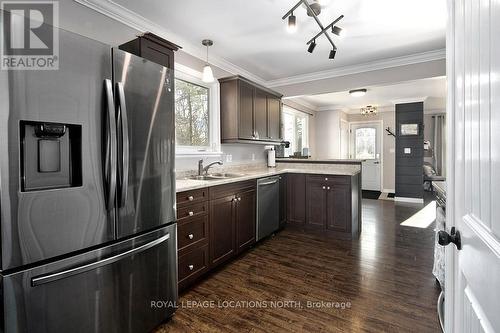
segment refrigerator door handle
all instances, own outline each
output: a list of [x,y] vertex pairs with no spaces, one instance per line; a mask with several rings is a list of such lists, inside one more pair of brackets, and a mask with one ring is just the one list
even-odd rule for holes
[[116,192],[116,172],[117,154],[117,133],[115,115],[115,109],[112,85],[111,80],[105,79],[104,83],[105,87],[107,114],[106,142],[105,157],[105,181],[107,185],[107,210],[113,210]]
[[129,168],[129,143],[128,122],[124,89],[122,82],[118,82],[116,86],[118,105],[118,121],[120,125],[118,129],[120,141],[120,153],[121,159],[118,170],[119,178],[121,179],[120,186],[120,191],[119,206],[124,207],[127,201]]
[[59,272],[38,276],[31,279],[31,286],[34,287],[42,285],[48,283],[86,272],[90,270],[94,270],[100,267],[114,263],[120,260],[130,256],[135,255],[146,250],[159,245],[164,242],[170,238],[170,233],[168,233],[157,239],[140,246],[114,256],[106,258],[102,260],[91,263],[66,270]]

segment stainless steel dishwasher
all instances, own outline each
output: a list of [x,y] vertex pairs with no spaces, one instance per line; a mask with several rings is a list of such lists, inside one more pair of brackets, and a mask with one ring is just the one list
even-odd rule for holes
[[280,178],[279,176],[275,176],[271,177],[263,178],[257,181],[257,218],[256,229],[257,241],[258,241],[276,231],[279,227],[279,206],[280,202],[279,197],[280,188],[279,184]]

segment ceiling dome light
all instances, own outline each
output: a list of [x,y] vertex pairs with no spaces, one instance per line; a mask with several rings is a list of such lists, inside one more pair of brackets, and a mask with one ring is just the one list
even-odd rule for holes
[[207,53],[206,60],[206,64],[203,69],[202,80],[203,82],[210,83],[214,81],[215,79],[214,80],[213,72],[208,62],[208,48],[213,45],[213,41],[208,39],[206,39],[202,41],[202,45],[206,46]]
[[315,40],[313,40],[310,44],[308,48],[308,52],[310,53],[314,53],[313,52],[316,46]]
[[345,35],[345,30],[337,26],[333,26],[332,29],[332,33],[340,37],[341,38],[343,38]]
[[349,91],[349,94],[354,97],[361,97],[365,95],[367,91],[367,89],[354,89]]
[[293,15],[293,11],[290,16],[288,18],[288,22],[287,31],[290,33],[295,33],[297,30],[296,20],[296,16]]

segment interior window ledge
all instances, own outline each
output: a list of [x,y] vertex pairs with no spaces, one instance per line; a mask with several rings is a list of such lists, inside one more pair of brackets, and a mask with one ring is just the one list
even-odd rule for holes
[[200,157],[207,157],[222,156],[224,152],[220,151],[179,151],[181,152],[176,152],[175,157],[177,158],[181,158]]

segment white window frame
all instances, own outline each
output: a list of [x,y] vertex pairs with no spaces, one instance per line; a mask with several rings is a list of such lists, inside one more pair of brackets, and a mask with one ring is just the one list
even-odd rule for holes
[[[287,114],[292,115],[295,117],[299,116],[305,118],[305,133],[303,133],[303,148],[305,147],[310,148],[309,145],[310,144],[309,139],[309,130],[310,130],[309,126],[310,118],[309,120],[310,115],[304,112],[295,109],[286,105],[283,105],[283,110],[282,108],[283,116],[282,115],[283,122],[282,126],[283,130],[283,137],[285,132],[284,121],[284,114]],[[286,140],[285,137],[284,140]]]
[[207,83],[202,81],[202,73],[181,64],[175,63],[175,79],[178,79],[207,88],[209,92],[208,100],[209,102],[208,108],[209,116],[209,146],[186,146],[176,145],[176,157],[199,157],[222,156],[220,134],[220,90],[219,83],[216,79],[213,83]]

